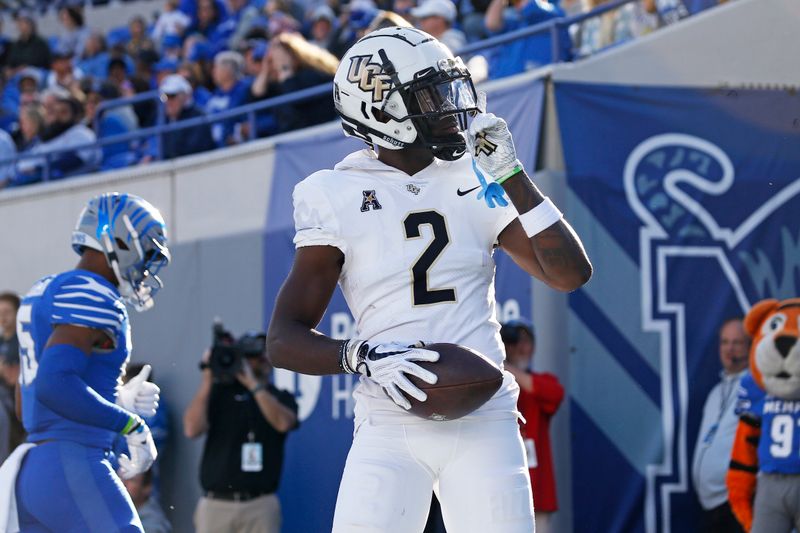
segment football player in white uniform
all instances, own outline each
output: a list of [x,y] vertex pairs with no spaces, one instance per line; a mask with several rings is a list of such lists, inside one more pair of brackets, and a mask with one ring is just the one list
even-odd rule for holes
[[[429,34],[410,28],[388,28],[366,35],[345,54],[334,80],[334,99],[346,134],[365,140],[372,147],[349,155],[332,170],[317,171],[294,188],[296,251],[293,267],[278,297],[268,337],[268,352],[274,365],[307,374],[361,373],[356,393],[355,434],[339,490],[333,532],[413,533],[423,531],[432,489],[437,491],[447,529],[456,533],[530,533],[534,528],[531,488],[516,413],[517,386],[508,371],[503,385],[493,398],[469,416],[453,421],[428,421],[407,413],[410,396],[424,401],[425,393],[410,383],[407,373],[433,384],[437,377],[416,363],[437,360],[438,353],[425,349],[415,341],[458,343],[481,352],[502,368],[504,354],[495,311],[493,250],[498,244],[527,272],[560,291],[572,291],[591,277],[591,265],[577,236],[552,203],[544,197],[521,168],[505,120],[483,112],[464,64]],[[315,331],[338,281],[356,321],[357,338],[336,341]],[[501,204],[493,208],[463,191],[475,190],[477,169],[494,181],[483,190]],[[497,197],[500,186],[511,199],[513,206]],[[475,115],[467,130],[467,115]]]

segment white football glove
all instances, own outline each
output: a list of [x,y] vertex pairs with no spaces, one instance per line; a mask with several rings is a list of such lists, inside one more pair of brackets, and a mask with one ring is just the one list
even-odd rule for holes
[[151,365],[145,365],[140,372],[127,383],[118,387],[116,404],[121,407],[142,417],[149,417],[155,415],[158,406],[160,389],[156,384],[146,381],[151,372]]
[[497,181],[508,177],[523,169],[522,164],[517,158],[512,136],[505,120],[485,111],[486,100],[485,93],[480,93],[478,97],[478,108],[483,110],[473,118],[466,134],[466,143],[469,151],[478,166],[487,175],[487,179]]
[[129,455],[121,454],[118,459],[119,465],[119,474],[122,479],[129,479],[137,475],[145,472],[150,468],[157,457],[157,452],[151,432],[145,422],[138,417],[134,417],[135,423],[124,436],[126,440],[129,452]]
[[412,375],[429,384],[435,384],[438,378],[435,374],[421,367],[416,361],[436,362],[439,358],[439,353],[419,347],[421,343],[410,346],[399,343],[372,344],[352,338],[342,348],[342,368],[349,373],[359,373],[371,379],[381,386],[396,404],[406,410],[412,408],[409,400],[404,396],[403,392],[419,401],[425,401],[428,395],[412,383],[405,374]]

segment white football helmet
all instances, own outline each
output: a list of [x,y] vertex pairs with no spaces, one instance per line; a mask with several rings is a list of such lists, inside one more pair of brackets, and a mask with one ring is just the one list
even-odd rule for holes
[[72,247],[78,253],[82,255],[84,248],[94,249],[104,254],[118,281],[120,293],[126,302],[140,312],[152,307],[154,295],[163,285],[157,273],[169,264],[171,257],[167,245],[167,231],[163,217],[157,209],[144,199],[131,194],[105,193],[91,199],[81,213],[72,236]]
[[464,132],[467,126],[467,115],[478,112],[476,93],[469,72],[459,57],[455,58],[447,47],[430,35],[414,28],[392,27],[369,33],[353,45],[344,55],[334,78],[334,101],[346,135],[362,139],[370,145],[391,149],[410,147],[427,147],[438,159],[457,160],[466,150]]

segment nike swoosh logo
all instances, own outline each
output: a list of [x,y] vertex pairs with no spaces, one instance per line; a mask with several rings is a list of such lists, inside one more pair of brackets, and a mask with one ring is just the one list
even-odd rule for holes
[[458,190],[457,188],[457,194],[458,196],[462,196],[466,195],[475,190],[481,187],[480,186],[480,185],[477,186],[472,188],[465,191],[463,191],[459,188]]

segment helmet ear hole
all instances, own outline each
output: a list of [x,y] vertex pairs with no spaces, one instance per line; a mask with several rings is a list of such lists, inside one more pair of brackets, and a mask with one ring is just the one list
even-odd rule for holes
[[122,250],[129,250],[129,248],[125,242],[121,239],[118,236],[115,240],[117,247]]
[[381,123],[388,123],[393,118],[389,114],[385,112],[374,106],[371,108],[371,112],[376,120]]

